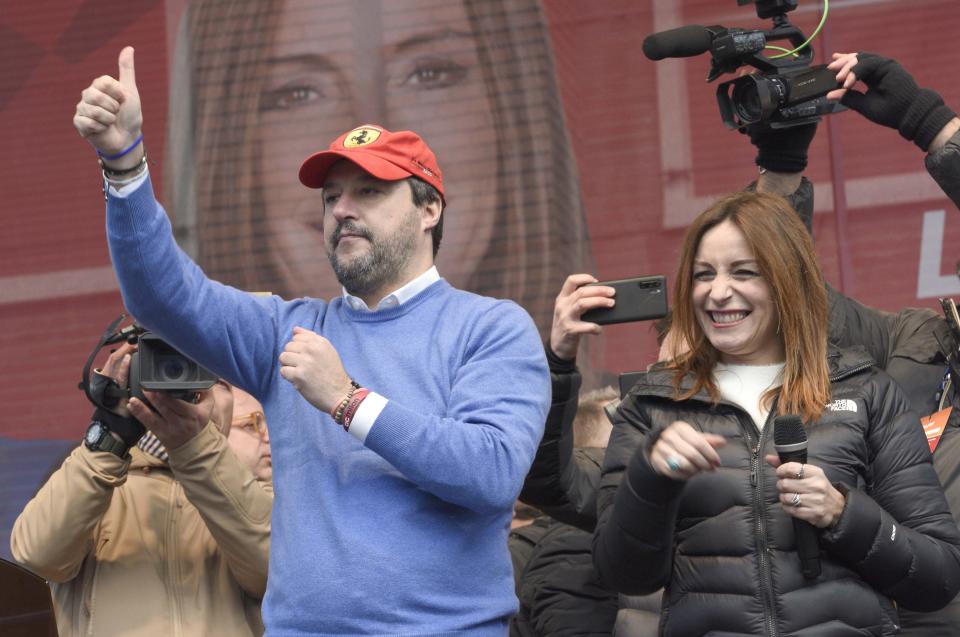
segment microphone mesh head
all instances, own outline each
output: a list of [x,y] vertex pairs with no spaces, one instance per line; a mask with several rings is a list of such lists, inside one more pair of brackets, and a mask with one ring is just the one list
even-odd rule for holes
[[775,416],[774,423],[774,441],[776,446],[791,445],[806,442],[807,438],[802,420],[799,416],[793,415]]
[[699,25],[686,25],[673,29],[653,34],[644,39],[642,48],[645,55],[650,60],[657,61],[668,58],[697,56],[710,50],[713,39],[712,33],[704,27]]

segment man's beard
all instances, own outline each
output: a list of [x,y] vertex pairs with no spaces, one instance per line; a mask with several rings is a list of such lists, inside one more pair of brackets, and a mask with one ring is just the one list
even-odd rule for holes
[[[413,257],[418,239],[416,214],[411,216],[402,223],[398,232],[385,238],[375,237],[368,229],[348,221],[338,226],[335,230],[328,248],[328,257],[338,281],[351,295],[363,297],[382,289],[389,284],[398,282],[402,270]],[[365,252],[342,260],[335,251],[343,231],[360,236],[370,244]]]

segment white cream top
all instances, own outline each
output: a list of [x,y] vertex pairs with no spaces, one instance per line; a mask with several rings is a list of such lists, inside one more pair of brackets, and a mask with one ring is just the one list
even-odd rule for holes
[[715,366],[713,376],[723,398],[740,406],[750,414],[760,431],[764,428],[769,411],[761,405],[761,399],[764,393],[781,385],[783,381],[782,374],[785,364],[779,363],[768,365],[731,365],[719,363]]

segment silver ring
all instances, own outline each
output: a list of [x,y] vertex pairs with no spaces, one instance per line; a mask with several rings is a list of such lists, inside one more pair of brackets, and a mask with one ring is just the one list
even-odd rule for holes
[[801,495],[798,493],[794,493],[792,498],[791,500],[791,504],[793,507],[797,507],[801,506]]
[[799,471],[796,476],[797,481],[798,480],[802,480],[804,477],[804,469],[805,465],[801,464],[800,470]]
[[680,470],[681,466],[681,462],[680,458],[674,455],[670,455],[666,460],[666,464],[671,472],[676,472]]

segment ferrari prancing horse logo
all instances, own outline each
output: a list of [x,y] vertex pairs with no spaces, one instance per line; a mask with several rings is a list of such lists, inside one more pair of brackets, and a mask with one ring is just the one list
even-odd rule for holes
[[367,145],[375,141],[379,138],[381,131],[374,128],[362,127],[354,130],[349,133],[344,140],[343,145],[346,148],[352,148]]

